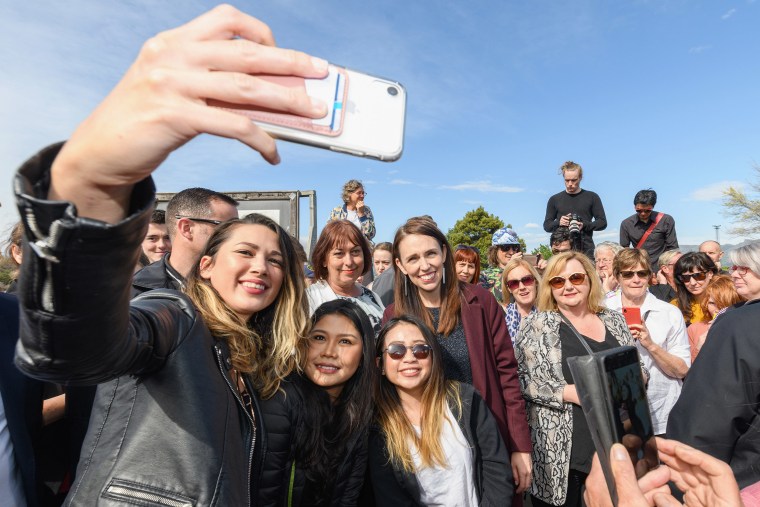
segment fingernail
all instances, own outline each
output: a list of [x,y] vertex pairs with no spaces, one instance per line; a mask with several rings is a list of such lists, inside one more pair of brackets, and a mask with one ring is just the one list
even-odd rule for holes
[[326,60],[319,58],[315,57],[311,57],[312,63],[312,64],[316,70],[321,71],[326,71],[328,67],[328,63]]
[[327,108],[326,104],[322,101],[315,98],[311,97],[311,102],[312,108],[315,114],[319,114],[320,116],[324,116],[327,112]]
[[613,446],[612,451],[612,456],[614,460],[619,461],[623,461],[627,459],[627,454],[624,449],[619,445],[617,444]]
[[276,152],[272,161],[273,166],[274,165],[278,165],[281,161],[281,160],[280,156],[278,152]]

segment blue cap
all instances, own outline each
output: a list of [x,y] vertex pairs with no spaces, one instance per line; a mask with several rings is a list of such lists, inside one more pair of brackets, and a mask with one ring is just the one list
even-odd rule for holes
[[504,227],[506,228],[501,228],[494,232],[492,239],[492,245],[520,245],[519,240],[517,235],[514,230]]

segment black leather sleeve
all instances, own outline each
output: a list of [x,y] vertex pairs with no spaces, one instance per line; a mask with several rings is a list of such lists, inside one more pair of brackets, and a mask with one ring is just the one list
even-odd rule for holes
[[141,374],[158,368],[192,323],[193,308],[184,297],[177,295],[171,299],[150,298],[129,309],[130,282],[154,202],[155,188],[150,178],[138,183],[133,190],[128,216],[116,225],[79,217],[73,203],[47,201],[51,166],[62,145],[54,145],[44,150],[24,164],[15,176],[14,189],[25,232],[24,260],[19,283],[19,297],[21,305],[21,326],[16,363],[23,372],[40,379],[65,384],[94,384],[125,374]]

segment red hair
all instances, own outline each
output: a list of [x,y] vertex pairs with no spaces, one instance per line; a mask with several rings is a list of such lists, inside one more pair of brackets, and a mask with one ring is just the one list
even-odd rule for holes
[[457,262],[465,262],[473,264],[475,267],[475,271],[471,283],[478,283],[480,276],[481,267],[480,262],[480,257],[473,247],[462,245],[456,247],[454,258],[455,267]]

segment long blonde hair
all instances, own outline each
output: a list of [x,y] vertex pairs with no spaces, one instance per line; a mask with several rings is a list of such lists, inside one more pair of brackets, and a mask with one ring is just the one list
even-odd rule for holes
[[567,262],[574,259],[581,263],[590,285],[590,289],[587,299],[588,310],[593,313],[599,313],[605,308],[603,301],[604,297],[601,282],[592,263],[585,254],[573,251],[569,251],[551,257],[544,272],[543,279],[544,283],[539,286],[537,302],[537,307],[539,311],[558,311],[557,302],[553,295],[551,286],[548,282],[565,268]]
[[279,246],[283,259],[283,284],[274,302],[268,307],[244,321],[229,307],[209,281],[200,277],[200,262],[196,264],[187,281],[186,291],[213,336],[226,341],[231,351],[232,366],[240,372],[249,374],[254,385],[261,396],[266,399],[275,394],[279,388],[280,381],[297,368],[300,361],[301,349],[299,342],[306,339],[309,326],[308,307],[301,266],[289,235],[277,224],[266,216],[253,213],[244,218],[231,220],[219,225],[208,241],[203,256],[210,256],[213,263],[222,244],[228,241],[233,230],[243,225],[263,225],[277,234]]
[[456,409],[453,416],[461,418],[462,406],[458,382],[446,380],[444,376],[441,349],[430,328],[418,318],[410,315],[403,315],[389,320],[382,329],[376,341],[376,352],[382,368],[385,363],[385,338],[392,329],[401,324],[412,325],[419,330],[425,341],[431,348],[431,373],[424,387],[421,406],[420,434],[416,432],[403,409],[396,386],[389,381],[386,376],[382,376],[375,399],[377,422],[385,435],[389,461],[396,467],[408,472],[414,473],[415,467],[409,442],[413,443],[419,453],[422,467],[437,467],[447,468],[447,464],[441,440],[444,424],[457,424],[456,421],[449,421],[446,416],[447,399],[453,400]]

